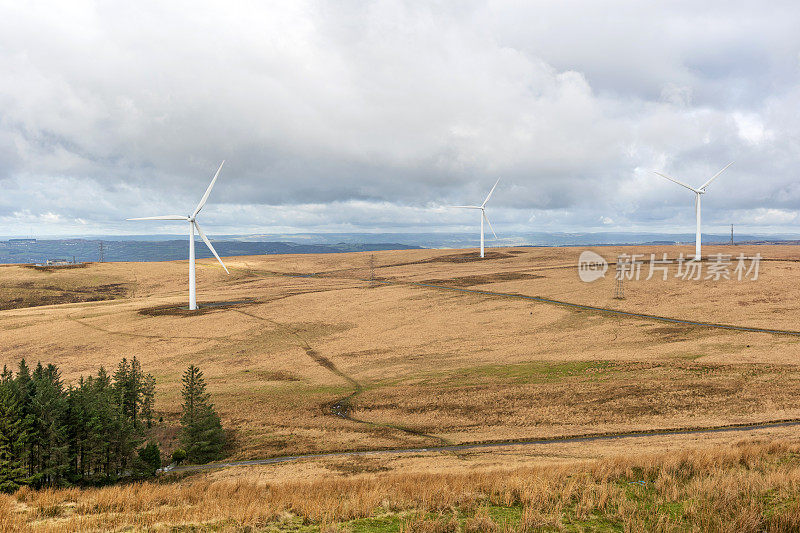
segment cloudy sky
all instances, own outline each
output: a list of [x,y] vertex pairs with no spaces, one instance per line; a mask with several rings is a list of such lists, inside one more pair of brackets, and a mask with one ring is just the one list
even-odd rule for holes
[[744,232],[800,232],[800,4],[795,1],[545,2],[443,1],[107,2],[0,2],[0,235],[173,233],[184,230],[172,224],[123,222],[126,217],[191,212],[222,158],[226,164],[201,220],[208,233],[415,231],[462,231],[476,224],[474,212],[444,209],[447,204],[480,203],[498,176],[501,180],[488,211],[498,231],[693,231],[692,193],[651,173],[658,169],[698,186],[731,160],[736,163],[711,186],[703,202],[704,230],[722,232],[733,222]]

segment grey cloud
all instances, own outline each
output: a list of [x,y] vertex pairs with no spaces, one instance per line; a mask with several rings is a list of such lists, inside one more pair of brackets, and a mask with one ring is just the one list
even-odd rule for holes
[[607,217],[621,228],[679,222],[685,197],[651,175],[654,168],[698,179],[733,159],[738,161],[716,188],[707,220],[721,224],[724,211],[793,223],[793,217],[769,209],[800,211],[800,192],[795,184],[800,127],[798,6],[789,2],[772,3],[769,10],[744,2],[679,3],[609,2],[463,2],[448,4],[388,1],[358,3],[324,2],[233,3],[224,7],[201,3],[96,3],[49,6],[10,4],[0,6],[0,90],[0,186],[12,192],[0,197],[0,233],[12,233],[15,211],[47,226],[49,212],[97,233],[129,231],[121,221],[126,216],[192,208],[222,158],[228,161],[206,215],[208,223],[230,232],[258,230],[261,225],[294,229],[458,227],[468,222],[462,214],[434,209],[438,205],[479,201],[497,177],[503,178],[492,202],[498,224],[509,228],[532,224],[553,227],[600,226]]

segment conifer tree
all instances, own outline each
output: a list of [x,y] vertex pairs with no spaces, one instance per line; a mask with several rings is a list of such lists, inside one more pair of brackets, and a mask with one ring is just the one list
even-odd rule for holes
[[32,476],[35,470],[34,453],[35,442],[34,423],[34,417],[32,409],[32,400],[34,387],[30,370],[24,358],[18,364],[18,371],[13,383],[13,389],[18,405],[20,419],[21,447],[19,451],[22,463],[26,467],[28,477]]
[[210,401],[210,396],[206,391],[206,384],[201,370],[191,364],[182,377],[183,388],[182,392],[183,398],[181,424],[181,438],[189,462],[198,463],[205,463],[220,457],[225,443],[224,432],[219,418]]
[[110,479],[112,475],[112,465],[116,462],[112,460],[113,446],[111,440],[115,424],[113,413],[114,409],[113,401],[114,397],[114,392],[111,380],[104,368],[101,367],[92,385],[92,401],[90,405],[89,427],[90,435],[89,447],[91,451],[90,459],[96,476]]
[[142,395],[141,400],[141,416],[145,423],[147,428],[151,428],[152,426],[154,413],[153,408],[155,396],[155,379],[151,374],[147,374],[144,378],[141,390]]
[[108,473],[114,477],[122,475],[129,465],[136,447],[141,440],[134,426],[130,417],[131,412],[128,408],[127,401],[128,381],[130,372],[129,368],[121,377],[119,371],[115,374],[115,378],[111,389],[109,409],[105,412],[108,419],[108,437],[111,450],[110,455],[111,461],[107,466]]
[[33,477],[33,484],[38,487],[56,485],[61,479],[67,469],[68,448],[66,426],[66,400],[59,371],[54,365],[50,364],[45,368],[39,363],[33,375],[33,381],[35,390],[32,402],[34,421],[34,429],[35,459],[37,463],[38,470]]
[[154,442],[141,451],[137,449],[145,439],[144,419],[151,425],[155,382],[151,375],[142,373],[139,361],[135,357],[132,362],[122,361],[112,380],[101,366],[96,377],[80,378],[76,385],[66,387],[56,366],[38,364],[32,373],[23,359],[16,376],[5,366],[0,374],[0,491],[12,491],[24,484],[41,487],[92,481],[109,481],[121,476],[152,475],[161,454]]
[[138,457],[142,474],[146,476],[154,476],[159,468],[161,468],[161,453],[157,444],[153,442],[149,442],[145,447],[141,448],[138,452]]
[[0,492],[12,493],[25,482],[26,470],[23,465],[20,453],[23,449],[25,444],[22,422],[20,415],[19,404],[14,393],[11,373],[4,367],[0,382]]
[[78,387],[69,386],[67,390],[66,401],[67,406],[66,413],[66,427],[68,447],[68,462],[69,466],[67,476],[72,483],[80,479],[81,459],[85,442],[86,430],[84,416],[85,411],[83,407],[85,388],[83,377],[81,377]]

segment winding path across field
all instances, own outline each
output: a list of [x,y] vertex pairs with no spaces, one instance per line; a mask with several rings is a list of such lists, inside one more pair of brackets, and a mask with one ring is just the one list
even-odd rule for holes
[[[377,454],[407,454],[433,452],[456,452],[480,449],[513,447],[578,442],[590,442],[663,436],[733,432],[744,432],[763,429],[800,426],[800,419],[776,420],[751,424],[741,424],[710,427],[696,427],[609,433],[585,434],[541,439],[506,441],[489,441],[453,445],[445,444],[426,447],[361,450],[294,455],[252,460],[175,467],[168,472],[186,472],[242,466],[268,465],[300,460],[334,457],[347,457]],[[620,316],[695,326],[746,332],[765,333],[779,335],[800,336],[800,331],[775,329],[695,321],[574,303],[537,296],[449,286],[429,283],[355,278],[361,281],[384,285],[409,286],[487,296],[520,299],[541,303]],[[346,276],[337,276],[335,272],[300,274],[296,273],[264,272],[271,275],[308,278],[323,277],[339,277],[354,279]],[[351,419],[338,413],[334,404],[333,414]],[[365,421],[350,419],[356,423]],[[407,431],[407,428],[394,428]],[[360,387],[356,386],[356,394]]]
[[474,289],[469,289],[415,282],[372,281],[393,285],[410,285],[430,288],[476,294],[529,300],[537,302],[609,314],[634,318],[640,318],[672,323],[712,328],[723,329],[746,332],[766,333],[779,335],[800,336],[800,331],[763,328],[746,326],[696,321],[620,310],[611,308],[593,306],[557,300],[543,297],[526,295],[514,293],[506,293]]
[[785,427],[800,426],[800,419],[763,422],[755,424],[732,425],[713,427],[679,428],[649,431],[639,431],[615,433],[589,434],[530,440],[502,441],[491,441],[453,445],[444,445],[419,448],[404,448],[346,451],[284,456],[261,459],[174,467],[167,472],[186,472],[235,467],[267,465],[307,459],[362,456],[367,455],[408,454],[432,452],[456,452],[490,448],[507,448],[517,446],[546,445],[564,443],[605,441],[649,437],[695,434],[705,434],[731,432],[744,432],[762,429]]
[[[521,299],[541,303],[625,317],[646,319],[669,323],[746,332],[762,333],[800,337],[800,331],[766,328],[698,321],[627,311],[611,308],[588,305],[542,297],[515,293],[508,293],[486,290],[457,287],[419,282],[374,279],[372,280],[359,278],[358,281],[394,286],[413,286],[439,290],[506,298]],[[268,272],[272,275],[309,278],[322,277],[319,273],[305,274],[291,274],[276,272]],[[325,277],[335,277],[325,273]]]

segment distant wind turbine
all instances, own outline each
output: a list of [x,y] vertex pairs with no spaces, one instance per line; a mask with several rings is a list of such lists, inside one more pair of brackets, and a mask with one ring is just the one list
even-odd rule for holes
[[189,223],[189,310],[197,310],[196,295],[195,268],[195,229],[205,243],[228,274],[229,272],[217,253],[209,240],[203,232],[196,220],[198,214],[204,206],[219,175],[224,162],[223,160],[206,191],[193,213],[189,216],[175,215],[170,215],[135,218],[130,218],[126,220],[174,220],[185,221]]
[[690,190],[695,193],[696,230],[696,241],[695,258],[700,261],[701,257],[701,196],[706,193],[706,187],[728,168],[734,163],[732,161],[701,186],[697,188],[693,188],[686,184],[666,175],[656,171],[654,173],[665,178]]
[[485,212],[485,207],[499,182],[499,177],[498,179],[483,202],[480,206],[449,206],[454,208],[477,209],[481,211],[480,246],[480,257],[484,259],[484,219],[489,226],[496,240],[497,236]]

